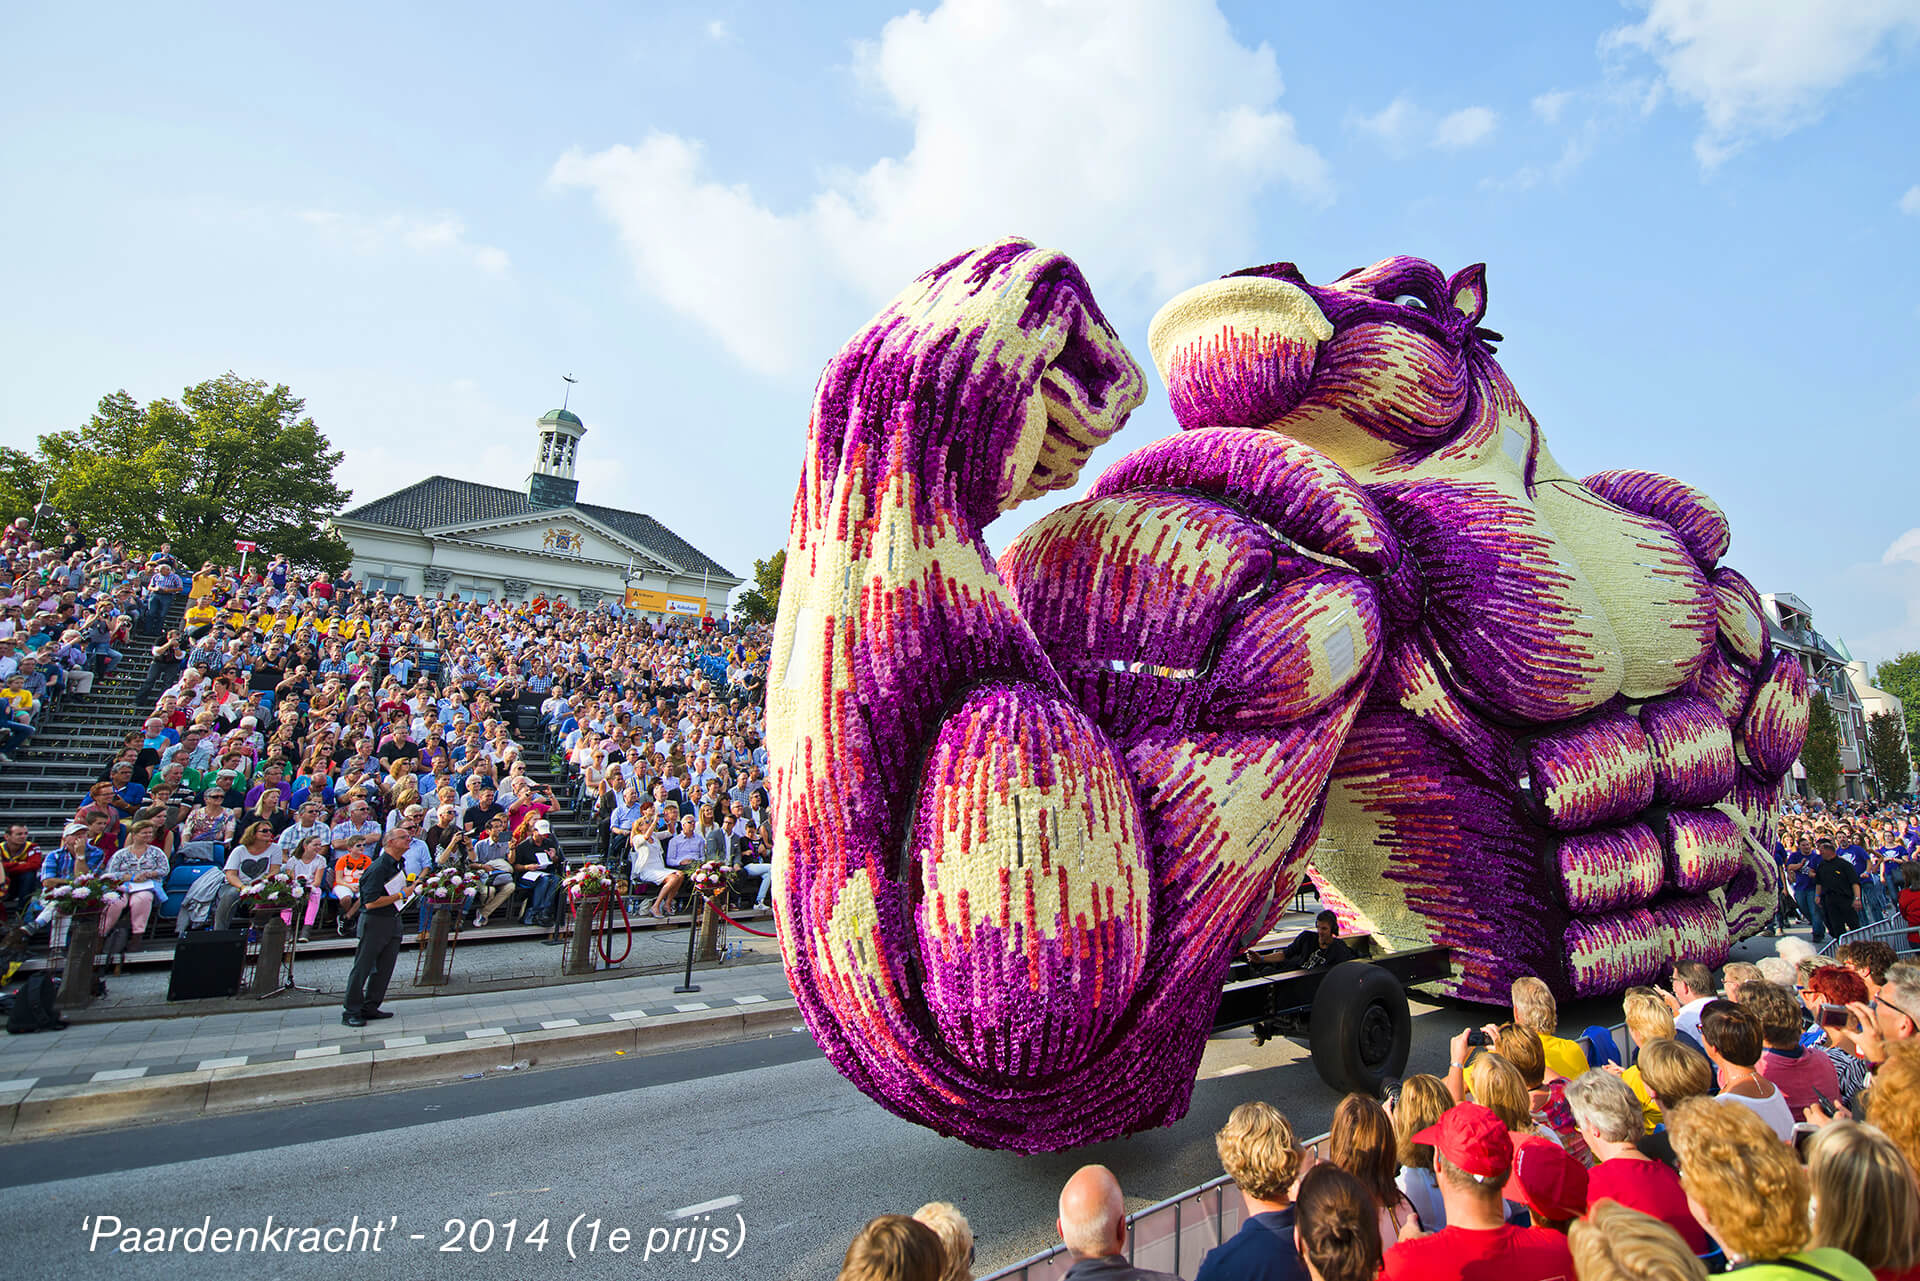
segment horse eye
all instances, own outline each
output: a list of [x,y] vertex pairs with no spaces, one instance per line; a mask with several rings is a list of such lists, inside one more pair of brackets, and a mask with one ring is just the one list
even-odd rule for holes
[[1424,298],[1414,294],[1401,294],[1395,296],[1391,301],[1396,305],[1411,307],[1423,311],[1432,311],[1431,307]]

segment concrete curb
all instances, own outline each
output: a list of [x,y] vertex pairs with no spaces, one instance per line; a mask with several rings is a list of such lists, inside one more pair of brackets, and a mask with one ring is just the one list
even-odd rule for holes
[[297,1060],[196,1071],[140,1079],[42,1087],[0,1093],[0,1141],[20,1141],[247,1111],[299,1102],[363,1096],[372,1091],[442,1084],[503,1069],[564,1066],[608,1059],[620,1054],[642,1055],[783,1033],[802,1024],[796,1003],[788,999],[734,1009],[677,1013],[632,1021],[536,1031],[401,1048],[365,1050]]

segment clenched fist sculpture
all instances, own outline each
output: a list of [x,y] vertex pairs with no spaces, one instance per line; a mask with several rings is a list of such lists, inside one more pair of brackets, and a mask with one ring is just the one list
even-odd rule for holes
[[812,1033],[841,1072],[893,1112],[980,1145],[1035,1151],[1109,1138],[1182,1116],[1228,965],[1309,873],[1343,922],[1392,946],[1453,947],[1460,995],[1504,1003],[1513,977],[1537,974],[1565,997],[1610,992],[1652,978],[1677,954],[1713,963],[1770,917],[1778,881],[1768,849],[1779,785],[1804,736],[1806,680],[1795,659],[1770,652],[1755,589],[1718,561],[1729,541],[1725,517],[1696,489],[1646,472],[1566,476],[1493,356],[1481,267],[1446,276],[1424,261],[1397,257],[1315,287],[1287,263],[1249,270],[1188,291],[1155,317],[1149,340],[1183,431],[1118,461],[1083,499],[1043,517],[994,562],[981,536],[989,521],[1026,498],[1064,487],[1145,396],[1145,380],[1066,257],[1009,240],[929,270],[844,348],[820,378],[793,520],[769,683],[780,936],[793,988]]

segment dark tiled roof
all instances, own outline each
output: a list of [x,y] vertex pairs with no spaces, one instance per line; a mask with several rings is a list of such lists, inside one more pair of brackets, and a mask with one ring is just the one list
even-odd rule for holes
[[[525,492],[438,476],[434,476],[340,514],[341,518],[365,523],[412,530],[511,518],[534,511]],[[730,571],[686,542],[649,515],[580,502],[574,506],[585,515],[623,534],[643,549],[689,571],[709,573],[717,577],[734,578]]]

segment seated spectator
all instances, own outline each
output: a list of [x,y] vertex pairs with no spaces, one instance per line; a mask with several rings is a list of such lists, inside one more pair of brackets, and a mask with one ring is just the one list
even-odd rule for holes
[[1585,1053],[1578,1042],[1559,1037],[1557,1033],[1557,1004],[1550,990],[1542,980],[1529,976],[1514,980],[1510,989],[1510,1000],[1516,1024],[1533,1032],[1540,1038],[1547,1070],[1563,1080],[1571,1080],[1585,1072],[1589,1066]]
[[1614,1200],[1596,1200],[1586,1218],[1571,1225],[1568,1239],[1579,1281],[1704,1281],[1708,1275],[1705,1265],[1671,1227],[1660,1220],[1629,1208]]
[[[1654,1041],[1674,1039],[1675,1023],[1673,1014],[1655,989],[1643,987],[1628,988],[1623,999],[1625,1024],[1637,1052]],[[1661,1112],[1644,1082],[1640,1066],[1635,1062],[1622,1071],[1622,1079],[1641,1102],[1645,1133],[1652,1133],[1661,1122]]]
[[1821,1049],[1801,1046],[1802,1007],[1792,994],[1761,979],[1742,985],[1737,1003],[1752,1013],[1760,1023],[1764,1048],[1756,1069],[1783,1092],[1790,1114],[1797,1118],[1821,1099],[1839,1099],[1842,1092],[1832,1062]]
[[1398,1241],[1408,1226],[1418,1227],[1419,1219],[1411,1203],[1400,1191],[1395,1179],[1398,1173],[1397,1146],[1393,1124],[1382,1105],[1366,1095],[1349,1094],[1337,1105],[1329,1133],[1328,1159],[1358,1180],[1376,1207],[1382,1250]]
[[[1111,1171],[1101,1164],[1082,1166],[1064,1185],[1058,1203],[1057,1231],[1074,1262],[1065,1275],[1066,1281],[1180,1281],[1172,1275],[1134,1267],[1125,1260],[1129,1228],[1121,1188]],[[937,1246],[939,1239],[927,1230]],[[841,1281],[848,1281],[844,1269]]]
[[1567,1098],[1588,1147],[1600,1161],[1589,1172],[1587,1191],[1590,1206],[1609,1199],[1662,1220],[1679,1233],[1692,1253],[1706,1256],[1713,1248],[1704,1231],[1691,1216],[1678,1177],[1671,1167],[1642,1153],[1635,1144],[1641,1136],[1642,1111],[1638,1100],[1620,1079],[1601,1071],[1588,1072],[1568,1087]]
[[1766,1121],[1783,1143],[1791,1142],[1795,1118],[1782,1091],[1759,1074],[1758,1063],[1764,1047],[1759,1020],[1749,1011],[1731,1002],[1714,1001],[1701,1022],[1708,1056],[1715,1066],[1720,1089],[1718,1101],[1745,1107]]
[[1506,1200],[1525,1207],[1533,1225],[1564,1234],[1573,1220],[1584,1214],[1588,1203],[1587,1169],[1558,1145],[1542,1138],[1530,1138],[1514,1148],[1512,1170],[1505,1189]]
[[1708,1099],[1693,1099],[1668,1109],[1682,1185],[1695,1218],[1722,1249],[1730,1265],[1754,1265],[1739,1270],[1753,1281],[1802,1281],[1810,1275],[1840,1281],[1872,1281],[1871,1271],[1845,1253],[1830,1247],[1809,1248],[1809,1181],[1792,1150],[1758,1114],[1745,1107],[1727,1106]]
[[1237,1105],[1214,1140],[1223,1171],[1233,1180],[1245,1203],[1246,1217],[1235,1235],[1206,1253],[1195,1281],[1305,1281],[1308,1275],[1299,1258],[1294,1241],[1295,1217],[1291,1202],[1292,1191],[1309,1157],[1303,1152],[1286,1117],[1267,1103],[1255,1101]]
[[[307,887],[308,892],[299,909],[298,938],[302,943],[310,940],[310,932],[315,925],[324,899],[323,881],[328,869],[328,838],[324,831],[315,831],[290,852],[282,842],[283,867]],[[293,924],[293,909],[282,914]]]
[[944,1264],[940,1240],[928,1227],[912,1218],[902,1215],[883,1215],[872,1220],[860,1230],[847,1248],[837,1281],[940,1281]]
[[354,918],[359,906],[359,886],[363,875],[371,865],[372,857],[368,852],[371,838],[364,835],[349,836],[346,849],[336,858],[333,869],[332,894],[336,901],[337,921],[337,932],[344,937],[351,932]]
[[[1663,1113],[1677,1103],[1690,1098],[1711,1096],[1714,1090],[1713,1066],[1705,1054],[1678,1040],[1654,1041],[1643,1048],[1638,1060],[1649,1092]],[[1678,1162],[1663,1124],[1661,1128],[1642,1138],[1636,1146],[1645,1154],[1678,1170]]]
[[1331,910],[1322,910],[1316,917],[1314,931],[1302,931],[1283,951],[1281,961],[1287,968],[1302,969],[1328,968],[1352,958],[1351,950],[1338,936],[1337,916]]
[[1379,1273],[1384,1252],[1374,1227],[1375,1205],[1360,1181],[1343,1169],[1331,1164],[1318,1164],[1301,1178],[1296,1203],[1295,1247],[1313,1281],[1372,1281]]
[[1435,1123],[1454,1101],[1447,1094],[1445,1082],[1426,1073],[1405,1079],[1397,1100],[1392,1100],[1392,1113],[1400,1171],[1396,1179],[1398,1188],[1415,1210],[1421,1227],[1425,1232],[1434,1232],[1445,1226],[1445,1212],[1434,1171],[1432,1145],[1414,1141],[1413,1135]]
[[130,824],[125,845],[108,860],[103,873],[118,883],[119,895],[107,899],[101,913],[99,928],[103,938],[111,934],[123,911],[129,914],[135,947],[144,937],[152,912],[162,896],[169,865],[165,850],[151,842],[157,827],[150,819]]
[[1514,1226],[1506,1221],[1503,1193],[1513,1162],[1513,1147],[1506,1122],[1478,1103],[1461,1103],[1448,1110],[1437,1123],[1414,1136],[1436,1148],[1436,1168],[1448,1225],[1438,1233],[1397,1243],[1385,1253],[1381,1275],[1384,1281],[1456,1281],[1497,1275],[1503,1281],[1564,1281],[1572,1272],[1572,1260],[1566,1237],[1544,1228]]
[[946,1202],[930,1202],[917,1209],[912,1217],[934,1231],[941,1241],[946,1264],[939,1281],[972,1281],[972,1265],[974,1258],[974,1237],[968,1220],[955,1206]]
[[1920,1197],[1912,1167],[1889,1137],[1870,1127],[1843,1120],[1823,1128],[1808,1142],[1806,1154],[1814,1215],[1813,1245],[1843,1251],[1871,1270],[1877,1281],[1920,1281]]

